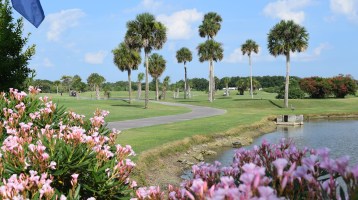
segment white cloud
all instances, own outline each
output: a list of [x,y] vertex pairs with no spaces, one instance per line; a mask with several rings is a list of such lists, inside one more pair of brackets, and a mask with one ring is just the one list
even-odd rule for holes
[[312,0],[278,0],[275,2],[269,3],[264,9],[264,11],[263,11],[265,15],[273,18],[277,18],[283,20],[292,20],[296,22],[297,23],[302,24],[305,19],[305,12],[301,10],[300,10],[309,5],[312,3]]
[[225,62],[232,63],[238,63],[243,62],[244,56],[242,54],[241,48],[237,48],[227,57],[229,58],[224,59]]
[[124,12],[135,12],[144,11],[148,11],[152,13],[156,13],[157,11],[165,9],[168,6],[164,5],[164,4],[162,0],[142,0],[136,7],[124,10],[126,11]]
[[312,52],[310,53],[305,52],[299,53],[296,52],[292,54],[292,58],[298,61],[310,61],[318,59],[324,51],[329,49],[332,47],[327,43],[323,43],[321,44],[315,48],[314,48]]
[[100,52],[90,53],[85,54],[85,62],[91,64],[95,65],[98,64],[103,64],[103,62],[106,56],[107,56],[107,52],[103,51],[98,51]]
[[[241,49],[242,48],[236,48],[226,59],[224,57],[224,62],[231,63],[249,63],[247,54],[243,55]],[[254,61],[260,60],[261,54],[261,47],[259,47],[259,50],[257,54],[256,54],[252,52],[251,56],[253,61],[256,60]]]
[[85,16],[85,14],[82,10],[78,9],[70,9],[66,10],[63,10],[59,12],[50,14],[46,17],[46,20],[49,24],[49,30],[47,33],[47,39],[51,41],[59,41],[60,39],[61,34],[67,30],[67,29],[72,28],[78,26],[79,22],[79,19]]
[[175,40],[180,39],[190,39],[194,34],[196,30],[193,26],[193,23],[200,21],[203,17],[203,13],[199,12],[195,9],[186,9],[188,10],[184,10],[176,12],[171,15],[161,15],[157,16],[157,20],[165,24],[168,29],[168,38],[171,39]]
[[330,7],[332,11],[336,14],[340,14],[344,15],[349,19],[354,21],[358,21],[358,2],[355,0],[331,0],[330,3]]
[[50,68],[54,66],[54,65],[49,58],[47,58],[47,57],[43,59],[42,65],[45,67]]

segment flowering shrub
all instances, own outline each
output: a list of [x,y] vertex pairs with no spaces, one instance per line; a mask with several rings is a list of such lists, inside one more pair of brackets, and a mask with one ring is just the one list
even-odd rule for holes
[[[277,199],[356,199],[358,194],[358,166],[352,168],[348,166],[348,158],[347,156],[336,159],[330,159],[328,149],[315,150],[306,148],[302,150],[297,149],[294,145],[289,142],[282,140],[280,144],[269,144],[265,142],[260,146],[250,150],[241,149],[237,151],[234,157],[232,165],[228,167],[222,167],[218,161],[213,164],[201,163],[192,167],[193,176],[191,180],[184,181],[180,188],[169,186],[168,199],[172,200],[181,199],[227,199],[231,200],[238,199],[243,200],[250,199],[254,200]],[[136,193],[138,199],[163,199],[165,194],[156,187],[150,187],[148,188],[139,188]]]
[[84,116],[71,112],[65,112],[64,108],[59,108],[47,97],[36,98],[39,89],[30,86],[28,94],[11,89],[8,94],[0,93],[0,175],[2,179],[0,183],[0,199],[111,199],[128,198],[136,183],[130,180],[129,176],[135,164],[127,157],[135,154],[130,146],[113,145],[118,133],[115,129],[111,131],[105,128],[104,118],[109,112],[97,110],[91,120],[85,120]]

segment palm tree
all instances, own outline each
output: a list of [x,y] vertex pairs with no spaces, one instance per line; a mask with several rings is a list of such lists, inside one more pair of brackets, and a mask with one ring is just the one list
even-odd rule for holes
[[242,78],[238,80],[236,84],[238,88],[240,95],[244,95],[244,91],[247,90],[249,84],[249,80],[246,78]]
[[138,95],[137,99],[140,100],[141,98],[142,80],[143,82],[144,76],[146,74],[142,73],[139,73],[137,77],[137,81]]
[[288,108],[289,79],[290,65],[290,52],[301,52],[305,51],[308,47],[308,43],[309,35],[304,27],[302,27],[291,20],[285,21],[287,20],[283,20],[275,25],[270,31],[268,35],[268,50],[273,56],[284,55],[286,56],[286,75],[285,90],[285,94],[284,103],[286,108]]
[[[199,33],[200,37],[207,38],[207,42],[214,39],[214,36],[216,36],[218,32],[221,28],[221,24],[222,20],[221,16],[214,12],[210,12],[204,15],[204,19],[199,27]],[[214,79],[214,67],[211,59],[203,59],[209,61],[209,101],[212,102],[214,97],[215,82]],[[205,44],[206,43],[201,43],[203,44],[199,44],[198,49],[199,51],[199,47]],[[205,54],[204,52],[200,52],[197,54]],[[221,44],[217,43],[220,46],[221,50],[222,50]],[[220,60],[222,60],[223,55],[222,55]],[[203,63],[202,59],[199,60]],[[220,54],[223,54],[223,50]],[[217,48],[218,52],[216,53],[219,53],[219,51]],[[216,42],[214,40],[213,42],[216,43]]]
[[167,30],[165,26],[161,23],[155,20],[155,18],[152,14],[145,13],[137,15],[136,19],[127,23],[127,32],[125,38],[126,42],[129,46],[141,49],[143,48],[145,53],[145,64],[146,70],[145,75],[146,73],[145,81],[146,79],[145,96],[145,108],[148,108],[149,96],[148,67],[149,69],[149,55],[153,49],[157,49],[157,50],[162,48],[167,39]]
[[166,67],[166,62],[162,56],[156,53],[153,53],[149,58],[149,72],[151,76],[155,79],[156,83],[156,96],[155,100],[158,101],[159,97],[158,79],[162,74],[164,71]]
[[250,72],[250,91],[251,97],[253,100],[253,91],[252,74],[252,70],[251,57],[251,53],[253,52],[257,54],[259,51],[259,47],[254,40],[248,39],[243,45],[242,43],[241,50],[243,54],[243,55],[247,54],[249,58]]
[[230,83],[231,79],[230,77],[224,77],[223,79],[226,89],[226,95],[224,96],[229,96],[229,92],[228,85]]
[[184,47],[177,51],[176,56],[178,63],[184,63],[185,77],[184,82],[185,80],[184,89],[184,99],[186,99],[187,94],[188,90],[187,73],[186,62],[191,62],[192,60],[192,54],[190,50],[188,48]]
[[209,61],[209,101],[211,102],[213,101],[214,93],[213,91],[215,87],[213,61],[217,62],[223,59],[223,51],[222,44],[210,39],[203,43],[199,44],[198,48],[197,46],[199,59],[200,62]]
[[131,102],[131,94],[132,90],[131,85],[131,74],[132,70],[137,70],[138,66],[141,62],[141,58],[139,53],[137,50],[129,48],[129,46],[124,43],[122,43],[115,49],[111,51],[114,55],[114,62],[117,66],[120,71],[127,71],[128,73],[128,84],[129,90],[128,88],[129,94],[129,105]]
[[61,83],[61,81],[57,80],[55,81],[54,82],[55,87],[56,85],[56,91],[58,96],[58,90],[59,86]]
[[166,92],[169,86],[170,81],[170,77],[168,76],[167,76],[163,79],[162,92],[162,99],[165,100],[166,96]]
[[87,82],[89,85],[94,87],[96,91],[96,97],[98,101],[100,99],[99,90],[100,86],[106,81],[104,77],[96,73],[92,73],[87,79]]
[[209,39],[213,39],[215,35],[216,36],[218,32],[221,28],[221,24],[222,20],[221,16],[214,12],[210,12],[204,15],[204,19],[199,27],[199,33],[200,37],[206,38]]

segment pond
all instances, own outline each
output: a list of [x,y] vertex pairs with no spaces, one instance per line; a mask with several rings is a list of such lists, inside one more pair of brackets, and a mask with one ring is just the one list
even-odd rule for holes
[[[358,119],[338,120],[326,120],[318,120],[306,122],[303,126],[287,127],[278,127],[276,132],[266,134],[258,138],[249,146],[245,147],[251,149],[255,145],[260,145],[265,140],[271,143],[278,143],[282,137],[283,138],[292,139],[298,148],[308,147],[316,149],[325,147],[329,148],[331,157],[335,158],[346,155],[350,155],[350,165],[358,164]],[[229,165],[232,161],[236,149],[231,148],[227,148],[219,151],[215,157],[209,158],[208,163],[216,160],[220,162],[225,166]]]

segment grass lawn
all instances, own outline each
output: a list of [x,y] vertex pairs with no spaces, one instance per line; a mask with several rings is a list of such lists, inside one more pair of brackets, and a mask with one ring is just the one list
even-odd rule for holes
[[[89,92],[87,93],[82,93],[79,100],[75,97],[69,97],[68,94],[63,94],[63,96],[55,94],[41,94],[53,98],[51,99],[59,105],[64,106],[70,110],[80,114],[83,114],[87,117],[91,117],[96,109],[106,110],[110,111],[110,115],[106,119],[107,122],[118,121],[150,117],[159,116],[171,115],[185,113],[191,110],[183,107],[179,107],[167,106],[155,103],[149,103],[149,108],[144,110],[144,101],[133,101],[130,105],[126,100],[122,100],[119,98],[128,98],[128,92],[113,92],[115,96],[110,98],[117,98],[112,100],[94,100],[94,94],[92,94],[93,98],[91,100],[91,93]],[[144,91],[143,94],[144,97]]]
[[275,95],[263,92],[259,92],[252,100],[247,92],[244,96],[236,95],[236,92],[232,92],[233,96],[227,97],[222,96],[223,91],[217,93],[216,100],[212,103],[208,102],[206,93],[200,92],[194,92],[193,99],[175,99],[169,98],[168,101],[173,102],[183,103],[213,107],[227,110],[227,113],[221,116],[212,117],[164,125],[152,126],[153,127],[140,128],[123,131],[118,140],[119,144],[129,144],[133,146],[134,150],[138,153],[151,149],[159,147],[164,144],[196,135],[204,135],[224,132],[230,129],[243,125],[249,125],[259,121],[268,116],[283,114],[307,114],[354,113],[358,114],[358,98],[354,97],[350,97],[345,99],[313,99],[291,100],[288,102],[296,109],[292,110],[283,108],[283,100],[274,99]]

